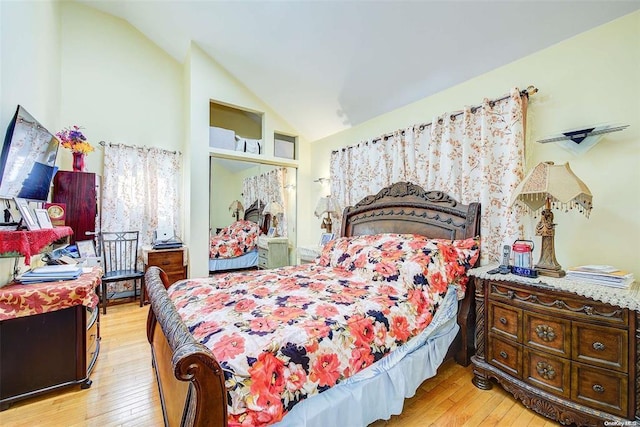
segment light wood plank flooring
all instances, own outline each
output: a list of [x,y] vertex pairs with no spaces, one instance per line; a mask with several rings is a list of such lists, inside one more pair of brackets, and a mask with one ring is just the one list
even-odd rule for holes
[[[157,389],[151,365],[149,345],[146,340],[145,330],[148,307],[140,308],[136,302],[108,307],[107,316],[101,316],[100,324],[102,339],[99,357],[91,378],[93,382],[91,389],[83,390],[76,386],[16,403],[7,410],[0,413],[0,426],[66,426],[162,426],[163,422]],[[446,362],[436,377],[424,382],[414,397],[406,401],[403,413],[386,421],[378,421],[371,427],[481,426],[555,426],[556,424],[527,409],[510,395],[497,386],[488,391],[482,391],[471,385],[472,367],[464,368],[452,362]]]

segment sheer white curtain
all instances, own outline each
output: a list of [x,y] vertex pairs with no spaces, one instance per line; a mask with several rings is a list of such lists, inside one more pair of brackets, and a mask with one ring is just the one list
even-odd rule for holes
[[284,190],[286,171],[284,168],[277,168],[268,172],[243,179],[243,202],[246,208],[257,200],[261,200],[263,203],[276,202],[280,203],[284,207],[284,212],[278,224],[279,232],[280,236],[287,236],[287,203]]
[[485,100],[480,107],[466,108],[459,114],[448,113],[434,119],[431,124],[414,126],[372,141],[368,141],[333,152],[330,161],[331,191],[341,208],[355,204],[368,194],[374,194],[386,186],[399,181],[408,181],[420,185],[427,191],[436,190],[447,193],[462,203],[480,202],[482,211],[481,228],[482,242],[481,247],[482,263],[499,258],[502,245],[511,243],[522,235],[523,228],[518,211],[509,209],[511,194],[524,175],[524,128],[527,100],[517,88],[513,88],[506,99],[495,101]]
[[[180,153],[155,148],[135,147],[118,144],[104,144],[104,164],[101,211],[101,230],[106,231],[139,231],[139,245],[150,245],[153,240],[153,232],[159,225],[172,227],[177,234],[181,234],[182,228],[180,197],[182,157]],[[125,284],[123,289],[115,289],[115,291],[125,290],[129,285]]]

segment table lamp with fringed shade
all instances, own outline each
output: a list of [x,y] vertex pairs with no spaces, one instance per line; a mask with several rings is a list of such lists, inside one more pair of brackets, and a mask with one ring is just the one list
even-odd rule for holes
[[263,213],[271,215],[272,222],[271,226],[274,227],[275,232],[274,237],[279,236],[278,231],[278,215],[283,214],[284,210],[283,206],[277,202],[273,201],[268,203],[267,203],[264,209]]
[[233,216],[235,217],[236,221],[239,221],[240,212],[244,212],[244,208],[242,204],[239,200],[235,200],[230,204],[229,208],[229,212],[233,212]]
[[323,218],[321,228],[325,229],[327,233],[332,233],[332,225],[331,214],[334,214],[338,212],[338,207],[336,201],[330,196],[320,197],[314,211],[315,217],[320,218],[323,214],[327,214],[325,218]]
[[541,218],[536,227],[536,235],[542,236],[540,260],[535,266],[539,274],[554,277],[563,277],[565,273],[556,259],[554,244],[555,226],[553,218],[552,208],[562,208],[566,210],[576,208],[588,218],[590,212],[592,208],[592,195],[586,184],[577,177],[570,168],[568,163],[561,165],[556,165],[552,162],[542,162],[532,169],[524,179],[517,187],[511,202],[513,204],[518,201],[528,210],[535,215],[541,212]]

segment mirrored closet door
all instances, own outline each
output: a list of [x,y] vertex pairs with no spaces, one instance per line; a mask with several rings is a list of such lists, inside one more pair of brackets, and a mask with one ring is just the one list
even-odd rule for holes
[[[295,261],[295,251],[297,244],[297,199],[296,192],[297,168],[257,162],[224,158],[213,156],[210,159],[210,212],[209,221],[211,234],[216,234],[221,229],[230,225],[236,220],[236,216],[243,220],[244,211],[239,209],[238,201],[245,210],[255,197],[256,188],[260,187],[261,198],[270,199],[281,199],[283,207],[283,213],[279,215],[278,234],[288,237],[291,263]],[[275,195],[277,189],[273,186],[276,175],[281,185],[279,197]],[[265,204],[279,200],[260,200]],[[269,187],[266,191],[264,185]],[[258,180],[261,184],[255,184]]]

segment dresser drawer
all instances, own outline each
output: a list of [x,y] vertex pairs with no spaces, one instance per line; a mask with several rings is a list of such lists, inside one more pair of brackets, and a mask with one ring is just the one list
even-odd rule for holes
[[627,375],[574,362],[572,368],[572,384],[573,382],[572,399],[577,403],[586,405],[590,407],[600,409],[613,414],[625,417],[628,417],[628,379]]
[[148,266],[157,266],[161,268],[168,274],[176,272],[182,272],[184,269],[183,255],[183,251],[182,250],[178,251],[156,252],[148,253]]
[[258,267],[260,268],[264,268],[264,269],[268,268],[268,250],[262,249],[264,248],[259,248],[258,253]]
[[509,338],[518,342],[522,342],[522,335],[521,331],[522,319],[522,310],[490,301],[489,303],[488,316],[488,323],[489,331],[497,334]]
[[571,362],[566,359],[537,351],[524,347],[523,366],[523,374],[524,380],[534,386],[563,397],[570,398],[571,392]]
[[628,323],[628,309],[624,309],[601,302],[590,300],[585,300],[581,297],[551,290],[544,290],[526,286],[520,286],[507,282],[488,281],[488,296],[490,300],[501,302],[509,306],[528,310],[539,311],[551,316],[555,315],[585,322],[598,322],[614,326],[625,327]]
[[502,369],[506,372],[513,376],[522,379],[522,346],[516,343],[503,339],[496,334],[490,333],[491,339],[488,344],[487,353],[487,359],[489,363]]
[[524,344],[533,348],[559,355],[566,358],[571,358],[571,322],[567,320],[556,318],[533,312],[524,312]]
[[573,322],[573,360],[599,366],[604,368],[617,370],[623,372],[628,372],[628,332],[620,329],[596,325],[591,325],[578,322]]

